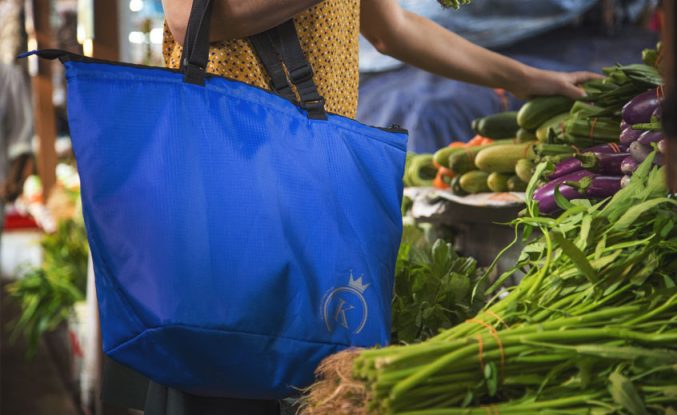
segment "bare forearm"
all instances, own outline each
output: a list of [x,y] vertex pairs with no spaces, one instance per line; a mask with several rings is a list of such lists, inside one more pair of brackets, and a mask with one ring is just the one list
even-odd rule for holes
[[516,61],[478,46],[449,31],[427,19],[409,12],[404,11],[398,20],[398,24],[389,31],[387,38],[383,38],[383,51],[387,54],[410,64],[445,77],[490,87],[499,87],[511,89],[518,83],[524,82],[532,73],[533,69]]
[[525,65],[516,61],[473,44],[427,19],[403,10],[396,0],[362,0],[361,26],[363,35],[382,52],[418,67],[442,76],[490,87],[502,87],[522,98],[541,95],[564,95],[574,98],[582,97],[585,93],[580,84],[588,80],[600,77],[602,75],[581,71],[567,73],[543,70]]
[[[261,32],[278,25],[304,10],[322,1],[323,0],[214,0],[210,33],[211,40],[222,40],[245,37]],[[163,0],[163,5],[165,12],[165,17],[174,38],[182,43],[184,39],[193,0]]]

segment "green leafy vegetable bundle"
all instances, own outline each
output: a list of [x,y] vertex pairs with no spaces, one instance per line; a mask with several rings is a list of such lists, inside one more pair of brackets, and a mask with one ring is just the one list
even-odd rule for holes
[[[516,228],[523,231],[528,243],[514,268],[501,276],[486,292],[496,299],[473,318],[419,344],[347,352],[327,358],[317,371],[321,379],[311,387],[305,401],[305,414],[369,414],[445,415],[464,414],[674,414],[677,403],[677,201],[667,197],[663,171],[651,166],[653,154],[638,169],[629,184],[608,201],[593,204],[585,200],[568,201],[558,194],[558,203],[566,210],[557,218],[540,217],[534,202],[528,203],[526,216],[515,220]],[[505,290],[500,288],[502,280],[520,271],[526,274],[518,286]],[[526,193],[532,194],[537,182],[533,179]]]
[[423,231],[414,226],[406,226],[398,255],[395,276],[395,293],[393,301],[393,334],[392,343],[410,343],[427,339],[445,329],[455,326],[479,311],[484,304],[480,296],[471,296],[472,287],[478,282],[479,273],[477,269],[477,263],[474,259],[457,256],[450,244],[439,238],[433,243],[429,242]]
[[28,271],[21,279],[9,285],[7,289],[11,297],[19,303],[21,314],[14,327],[13,336],[24,335],[28,341],[28,354],[33,355],[43,333],[54,329],[68,318],[75,303],[84,299],[87,278],[88,248],[84,224],[81,220],[67,220],[60,222],[55,233],[44,236],[41,242],[44,257],[42,266]]

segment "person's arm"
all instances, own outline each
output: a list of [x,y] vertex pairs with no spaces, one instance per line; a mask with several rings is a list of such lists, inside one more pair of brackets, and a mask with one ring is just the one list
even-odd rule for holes
[[586,80],[600,76],[589,72],[564,73],[537,69],[520,63],[514,60],[476,45],[449,31],[430,20],[402,9],[396,0],[362,0],[361,5],[361,32],[379,51],[402,61],[442,76],[489,87],[501,87],[520,97],[561,94],[573,97],[579,97],[585,94],[577,85]]
[[[267,30],[280,24],[301,12],[322,1],[323,0],[214,0],[210,30],[210,37],[212,41],[246,37]],[[184,40],[193,0],[162,0],[166,21],[175,40],[182,44]]]

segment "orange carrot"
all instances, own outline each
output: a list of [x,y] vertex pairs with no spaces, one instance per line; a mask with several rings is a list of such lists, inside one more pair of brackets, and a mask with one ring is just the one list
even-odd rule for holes
[[467,142],[467,145],[472,146],[480,145],[483,139],[484,140],[486,138],[480,135],[477,135],[471,139]]
[[453,178],[455,177],[455,175],[452,170],[449,169],[445,167],[442,166],[438,168],[438,174],[444,177]]
[[446,189],[450,187],[443,179],[442,176],[442,171],[440,170],[433,181],[433,186],[438,189]]

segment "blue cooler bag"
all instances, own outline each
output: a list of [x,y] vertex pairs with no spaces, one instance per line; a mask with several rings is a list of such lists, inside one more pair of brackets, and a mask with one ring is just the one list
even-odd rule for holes
[[[192,9],[181,71],[103,61],[51,50],[31,52],[43,57],[61,59],[66,69],[69,124],[81,183],[83,211],[94,264],[105,354],[161,384],[199,395],[259,399],[283,398],[312,383],[314,370],[322,358],[346,348],[385,345],[389,340],[394,267],[402,229],[400,209],[407,137],[405,130],[372,128],[348,118],[325,112],[291,21],[251,39],[272,81],[273,92],[206,73],[210,0],[196,0]],[[286,74],[296,88],[290,89]]]

